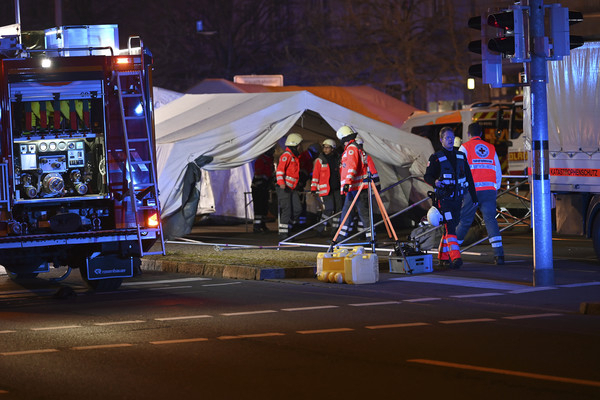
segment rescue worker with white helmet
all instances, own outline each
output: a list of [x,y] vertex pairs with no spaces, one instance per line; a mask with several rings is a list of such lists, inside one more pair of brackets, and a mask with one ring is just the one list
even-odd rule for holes
[[[345,197],[341,217],[342,222],[350,210],[351,203],[357,195],[359,188],[363,188],[355,204],[360,219],[364,226],[370,227],[370,219],[368,205],[368,183],[364,181],[368,175],[368,165],[366,155],[360,146],[356,144],[357,131],[350,126],[345,125],[338,129],[336,133],[337,137],[344,145],[344,151],[341,158],[340,168],[341,192]],[[340,235],[343,239],[350,235],[352,227],[352,215],[349,215],[340,231]],[[366,237],[371,238],[371,232],[367,232]]]
[[[336,142],[332,139],[325,139],[322,143],[322,151],[318,156],[314,163],[311,185],[311,192],[318,195],[322,202],[324,207],[321,217],[322,223],[315,228],[319,234],[323,233],[329,221],[324,221],[332,215],[341,211],[343,205],[340,190],[340,178],[339,171],[340,157],[336,150]],[[339,216],[331,220],[331,226],[336,229],[339,225]]]
[[276,170],[276,181],[277,185],[276,190],[279,208],[279,218],[278,231],[280,240],[287,238],[292,227],[302,210],[302,207],[298,191],[303,189],[298,185],[300,168],[299,161],[299,155],[301,151],[302,136],[297,133],[290,133],[287,137],[285,143],[285,151],[281,154]]
[[460,268],[462,262],[459,245],[456,234],[456,228],[460,214],[464,193],[467,188],[475,204],[478,200],[472,177],[465,154],[457,150],[454,146],[454,130],[447,126],[440,129],[440,141],[443,148],[430,156],[424,177],[425,181],[435,188],[436,205],[443,217],[445,231],[440,243],[438,254],[438,259],[441,266],[448,266],[452,268]]

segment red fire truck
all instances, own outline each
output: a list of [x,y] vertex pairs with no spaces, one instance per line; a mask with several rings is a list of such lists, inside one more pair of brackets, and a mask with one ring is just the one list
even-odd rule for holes
[[[97,290],[114,290],[120,286],[123,278],[131,277],[139,267],[141,256],[165,252],[159,208],[156,172],[151,70],[152,57],[139,38],[129,38],[127,49],[118,50],[118,33],[115,25],[55,27],[45,31],[44,46],[26,46],[21,34],[0,36],[0,248],[0,263],[14,279],[30,278],[59,267],[77,268],[90,287]],[[109,36],[110,45],[105,45],[102,36]]]

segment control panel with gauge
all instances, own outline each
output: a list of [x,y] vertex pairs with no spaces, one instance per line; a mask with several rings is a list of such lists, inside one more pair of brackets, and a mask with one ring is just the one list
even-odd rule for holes
[[92,178],[91,165],[86,164],[89,147],[84,138],[67,138],[27,140],[20,138],[14,141],[16,158],[14,166],[15,182],[19,189],[16,200],[80,196],[87,194],[89,190],[89,183]]

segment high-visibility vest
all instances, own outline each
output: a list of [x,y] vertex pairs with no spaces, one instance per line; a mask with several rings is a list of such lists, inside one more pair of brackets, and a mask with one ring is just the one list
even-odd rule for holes
[[340,170],[341,189],[343,190],[344,185],[349,185],[349,191],[357,191],[360,187],[367,188],[368,183],[363,181],[367,178],[367,166],[365,154],[356,144],[354,140],[351,140],[346,146],[341,159]]
[[495,160],[497,160],[495,147],[491,144],[483,140],[479,137],[473,137],[463,145],[471,172],[473,177],[474,184],[477,191],[486,190],[497,190],[497,171],[499,170]]
[[288,147],[281,156],[280,156],[276,171],[276,175],[277,185],[285,184],[287,188],[295,189],[298,183],[299,177],[299,162],[298,157],[296,157]]
[[330,167],[325,157],[320,155],[315,161],[313,169],[313,175],[311,183],[311,191],[317,192],[319,196],[323,197],[328,195],[330,191],[330,187],[329,183],[330,177]]

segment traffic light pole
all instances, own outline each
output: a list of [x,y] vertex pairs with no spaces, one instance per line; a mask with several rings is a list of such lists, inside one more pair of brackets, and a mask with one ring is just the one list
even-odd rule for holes
[[549,172],[549,151],[547,113],[547,95],[546,91],[547,65],[544,26],[544,9],[543,0],[530,0],[530,36],[533,40],[533,48],[531,52],[530,72],[532,152],[531,166],[532,188],[532,210],[533,232],[534,266],[533,286],[554,286],[551,211],[551,198]]

